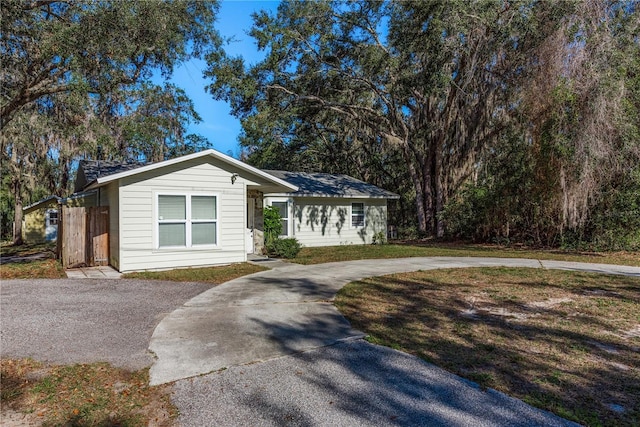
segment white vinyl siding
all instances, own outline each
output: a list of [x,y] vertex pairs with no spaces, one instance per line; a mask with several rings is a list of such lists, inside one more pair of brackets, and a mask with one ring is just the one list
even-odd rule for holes
[[[120,272],[216,265],[245,261],[246,181],[242,177],[242,172],[221,161],[209,158],[199,158],[121,179],[120,184]],[[209,196],[216,195],[215,221],[202,215],[210,216],[214,211],[204,212],[201,206],[196,206],[196,218],[192,218],[189,233],[192,237],[192,247],[159,247],[158,229],[159,223],[157,201],[158,195]],[[213,235],[210,226],[204,235],[199,228],[215,222],[215,246],[205,242],[210,241]],[[232,184],[231,176],[235,173],[241,174]]]
[[[369,244],[373,242],[373,237],[376,233],[383,232],[386,236],[387,220],[387,212],[386,199],[365,199],[319,198],[293,197],[290,220],[294,237],[302,244],[309,247],[357,244]],[[360,227],[352,227],[352,203],[362,203],[364,210],[364,225]],[[265,199],[268,205],[277,199],[266,195]]]

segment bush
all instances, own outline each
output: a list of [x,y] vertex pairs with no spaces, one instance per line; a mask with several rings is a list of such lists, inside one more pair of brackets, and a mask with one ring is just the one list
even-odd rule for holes
[[274,242],[282,232],[282,226],[281,217],[278,209],[272,206],[266,206],[264,210],[264,224],[265,242],[267,246]]
[[372,237],[372,244],[375,245],[383,245],[387,243],[387,239],[386,235],[383,231],[379,231],[381,232],[375,233]]
[[266,247],[268,255],[288,259],[295,258],[301,249],[301,244],[294,238],[277,238],[268,243],[267,243]]

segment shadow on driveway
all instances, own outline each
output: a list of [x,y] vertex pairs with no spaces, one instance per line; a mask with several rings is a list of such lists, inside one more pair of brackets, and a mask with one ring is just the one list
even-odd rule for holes
[[355,340],[261,363],[233,367],[218,373],[182,380],[175,383],[172,400],[180,410],[179,424],[183,426],[221,425],[230,426],[250,425],[273,426],[289,425],[294,426],[330,425],[353,426],[401,425],[406,426],[565,426],[574,424],[494,391],[483,391],[473,384],[409,355],[390,349]]

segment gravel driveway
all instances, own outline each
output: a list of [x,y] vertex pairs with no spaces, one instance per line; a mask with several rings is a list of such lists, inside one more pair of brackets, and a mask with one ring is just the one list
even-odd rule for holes
[[153,357],[147,350],[154,329],[161,319],[193,297],[212,287],[212,284],[130,280],[58,279],[54,280],[9,280],[0,282],[0,357],[5,358],[31,357],[37,360],[60,364],[106,361],[116,366],[134,370],[150,366],[153,362]]

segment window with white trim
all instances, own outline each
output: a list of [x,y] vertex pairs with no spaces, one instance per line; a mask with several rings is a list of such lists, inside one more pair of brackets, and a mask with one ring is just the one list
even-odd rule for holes
[[364,203],[360,202],[355,202],[351,204],[351,227],[363,227],[365,224],[365,214]]
[[289,232],[289,215],[288,202],[284,201],[282,202],[274,201],[271,203],[272,207],[277,208],[279,212],[281,218],[282,228],[281,236],[288,236]]
[[45,222],[46,220],[46,226],[53,226],[58,224],[58,211],[54,209],[51,209],[46,211],[46,217]]
[[217,197],[209,195],[167,195],[158,195],[157,203],[158,209],[158,247],[179,247],[212,246],[217,244]]

